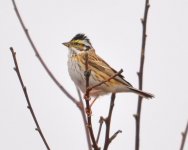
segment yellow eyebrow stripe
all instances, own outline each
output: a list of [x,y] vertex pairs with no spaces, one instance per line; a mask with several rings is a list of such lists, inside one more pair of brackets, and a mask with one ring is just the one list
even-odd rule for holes
[[74,43],[84,44],[80,41],[80,40],[75,40]]

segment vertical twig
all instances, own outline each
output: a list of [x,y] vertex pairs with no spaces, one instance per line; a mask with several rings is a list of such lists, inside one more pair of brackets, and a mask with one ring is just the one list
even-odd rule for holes
[[30,111],[31,114],[36,126],[36,132],[37,130],[42,139],[47,149],[48,150],[50,150],[50,148],[44,136],[40,127],[37,119],[32,107],[27,91],[26,87],[23,82],[19,69],[16,57],[16,52],[13,51],[15,50],[11,47],[10,49],[12,54],[15,66],[14,69],[16,72],[18,77],[24,93],[28,106],[27,107]]
[[84,124],[85,133],[87,138],[87,142],[89,150],[92,150],[92,147],[90,138],[87,126],[87,121],[86,116],[84,110],[84,106],[80,91],[77,87],[76,87],[80,102],[81,106],[79,106],[81,109],[82,116],[85,116],[81,118],[84,120],[82,121],[86,124]]
[[[123,72],[122,68],[119,72],[116,73],[112,76],[105,80],[100,82],[97,84],[90,87],[89,86],[89,81],[90,73],[91,73],[89,69],[88,68],[88,53],[86,50],[85,55],[85,72],[84,72],[86,80],[86,91],[84,96],[86,103],[86,112],[88,119],[88,126],[90,134],[91,140],[92,140],[94,149],[98,150],[99,149],[100,149],[97,144],[98,142],[101,131],[103,121],[100,124],[99,130],[98,133],[96,141],[95,139],[92,126],[91,117],[91,111],[92,113],[89,102],[90,98],[90,96],[89,94],[91,90],[95,88],[104,84],[122,73]],[[109,145],[113,139],[117,136],[118,133],[122,133],[121,132],[119,129],[112,137],[109,137],[110,130],[111,118],[114,105],[115,97],[115,93],[113,93],[111,97],[111,101],[109,111],[108,117],[106,119],[102,118],[99,120],[103,119],[104,122],[105,120],[106,126],[106,135],[104,147],[105,147],[104,150],[107,150]]]
[[107,150],[110,143],[109,138],[110,134],[109,136],[110,132],[111,118],[114,105],[115,97],[115,93],[112,93],[111,98],[110,106],[108,116],[105,120],[106,128],[105,141],[104,150]]
[[[35,53],[36,57],[37,57],[44,68],[45,70],[53,81],[64,94],[76,105],[77,105],[82,115],[82,116],[84,123],[85,127],[86,125],[86,118],[85,113],[83,116],[83,111],[81,107],[80,109],[80,103],[82,106],[81,102],[80,102],[73,97],[60,83],[53,74],[48,67],[40,55],[28,31],[28,30],[25,25],[18,10],[17,6],[14,0],[12,0],[12,1],[16,15],[17,16],[23,30],[31,46]],[[91,145],[92,144],[88,143],[88,149],[91,149]],[[89,138],[88,140],[88,136],[87,134],[89,133],[86,134],[87,142],[91,140]]]
[[[146,37],[147,37],[146,33],[147,21],[148,11],[150,6],[149,4],[149,0],[146,0],[145,3],[145,8],[143,20],[142,18],[141,21],[143,29],[142,34],[142,44],[141,48],[140,65],[140,69],[138,73],[139,83],[139,89],[142,90],[143,82],[143,71],[144,65],[145,53]],[[136,127],[135,144],[135,150],[139,150],[140,140],[140,126],[141,112],[142,102],[142,98],[140,95],[138,98],[137,111],[138,112],[134,115],[136,122]]]
[[85,72],[84,72],[86,80],[86,91],[84,96],[86,104],[86,108],[87,120],[87,124],[91,139],[91,140],[93,144],[93,148],[96,150],[100,150],[100,148],[99,148],[95,139],[95,138],[92,125],[91,114],[92,113],[91,110],[89,102],[90,98],[89,92],[91,91],[87,90],[89,86],[90,69],[89,71],[88,67],[88,53],[86,50],[85,55]]
[[188,123],[187,121],[186,127],[184,132],[182,132],[182,139],[180,149],[181,150],[185,149],[184,148],[185,143],[188,132]]
[[98,143],[100,136],[102,127],[104,120],[104,119],[101,115],[99,122],[99,127],[97,136],[96,143]]
[[107,150],[109,146],[109,145],[112,141],[117,135],[117,134],[122,132],[123,131],[119,130],[116,132],[110,137],[110,132],[111,122],[112,112],[114,107],[115,97],[115,93],[112,93],[111,98],[110,106],[109,111],[107,118],[104,119],[103,117],[106,126],[106,130],[105,139],[104,149],[102,150]]

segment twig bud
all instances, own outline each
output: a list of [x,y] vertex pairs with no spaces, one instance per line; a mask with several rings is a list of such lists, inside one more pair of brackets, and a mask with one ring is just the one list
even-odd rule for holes
[[89,77],[91,73],[91,70],[86,70],[88,71],[84,71],[84,75],[85,77]]
[[137,121],[138,117],[138,114],[133,114],[133,116]]

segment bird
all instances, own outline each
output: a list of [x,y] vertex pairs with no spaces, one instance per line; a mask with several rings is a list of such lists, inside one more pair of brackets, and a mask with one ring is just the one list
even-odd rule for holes
[[[89,72],[90,70],[89,82],[89,86],[91,87],[96,85],[106,80],[107,80],[115,74],[118,72],[110,66],[106,61],[96,54],[96,52],[91,43],[89,38],[84,34],[82,33],[78,33],[68,42],[61,43],[69,49],[68,56],[68,63],[67,61],[69,75],[77,87],[84,93],[86,92],[86,75],[85,77],[86,65],[85,63],[86,59],[86,52],[87,54],[87,64]],[[149,99],[153,98],[154,96],[153,94],[146,92],[143,91],[133,87],[129,82],[125,80],[125,78],[122,74],[118,74],[118,75],[103,84],[92,89],[89,93],[89,95],[93,97],[97,97],[105,95],[111,93],[117,93],[130,92],[135,93],[144,98]]]

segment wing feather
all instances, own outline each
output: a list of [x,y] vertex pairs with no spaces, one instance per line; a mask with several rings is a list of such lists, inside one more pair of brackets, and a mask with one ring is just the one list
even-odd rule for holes
[[[105,62],[102,58],[97,55],[94,50],[90,50],[88,53],[88,62],[89,68],[93,69],[91,68],[93,67],[99,71],[103,73],[105,72],[109,77],[113,76],[116,72],[117,74],[117,71],[111,67],[110,66],[109,64]],[[133,87],[132,86],[129,82],[127,82],[124,77],[124,76],[120,74],[120,75],[117,76],[113,79],[115,80],[126,85],[127,86]],[[82,55],[85,55],[83,52]],[[85,58],[84,56],[81,58]]]

